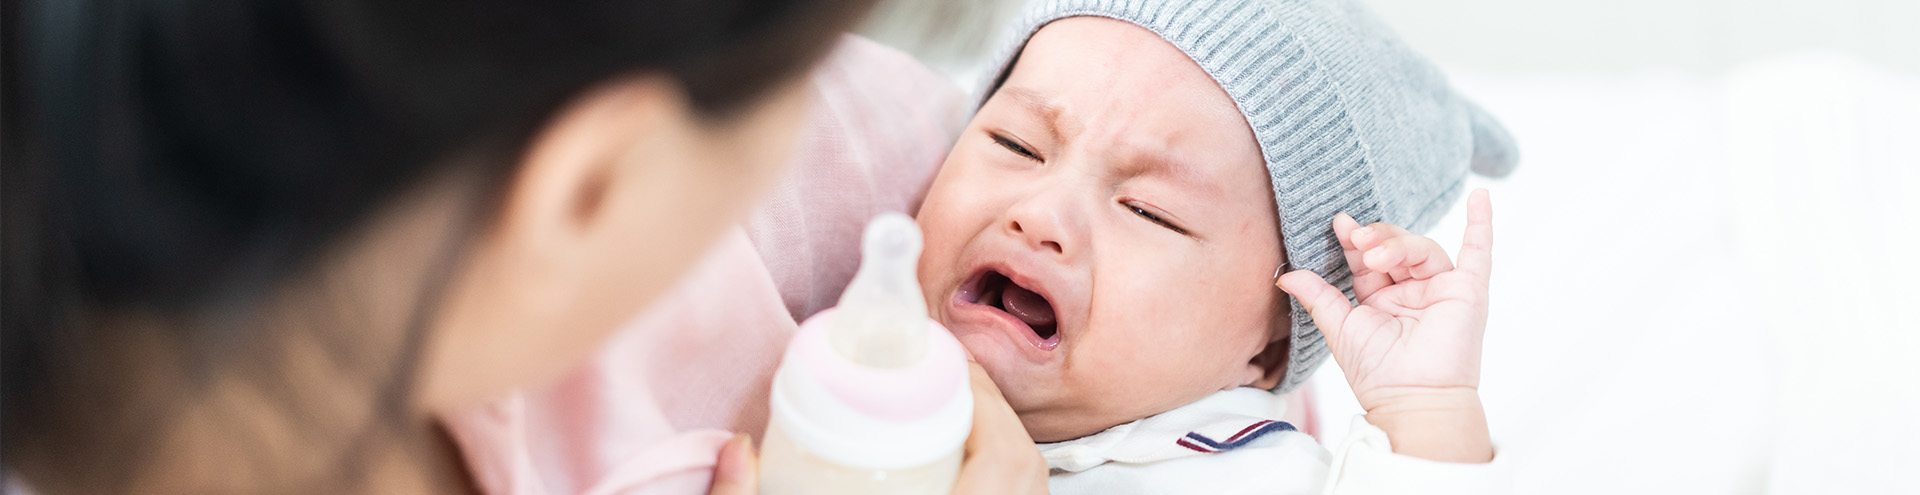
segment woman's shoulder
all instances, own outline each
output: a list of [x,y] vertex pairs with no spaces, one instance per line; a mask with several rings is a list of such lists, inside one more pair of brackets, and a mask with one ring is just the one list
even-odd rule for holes
[[970,114],[966,96],[952,81],[903,52],[855,35],[847,35],[809,76],[814,106],[801,133],[793,163],[776,189],[789,188],[816,203],[867,212],[856,219],[861,226],[871,214],[887,211],[913,212]]
[[793,162],[750,217],[745,227],[796,320],[833,305],[858,266],[859,237],[868,219],[885,211],[914,213],[967,116],[966,97],[953,82],[904,53],[858,36],[846,35],[808,77],[814,105],[800,134]]
[[965,95],[954,82],[906,53],[857,35],[847,34],[809,75],[820,106],[843,117],[858,117],[865,123],[906,124],[915,131],[935,131],[947,138],[956,133],[970,114]]

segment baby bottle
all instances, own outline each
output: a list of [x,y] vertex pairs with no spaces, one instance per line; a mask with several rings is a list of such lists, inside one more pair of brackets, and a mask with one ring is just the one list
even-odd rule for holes
[[774,377],[770,399],[771,417],[762,446],[760,494],[948,494],[957,477],[964,442],[971,429],[972,399],[963,350],[950,333],[929,318],[915,268],[923,244],[916,224],[905,215],[890,213],[873,218],[864,233],[861,266],[836,307],[811,316],[795,334]]

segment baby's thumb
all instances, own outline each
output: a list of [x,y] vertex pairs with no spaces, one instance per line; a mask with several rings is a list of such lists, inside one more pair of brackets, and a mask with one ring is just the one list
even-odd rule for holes
[[1352,308],[1344,293],[1324,280],[1317,274],[1309,270],[1295,270],[1284,275],[1276,282],[1276,286],[1293,297],[1306,309],[1329,343],[1338,342],[1338,335]]

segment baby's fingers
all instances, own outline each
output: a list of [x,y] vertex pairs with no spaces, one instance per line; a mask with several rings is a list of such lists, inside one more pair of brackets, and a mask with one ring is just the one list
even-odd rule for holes
[[1373,249],[1389,239],[1411,234],[1399,226],[1382,222],[1378,222],[1352,230],[1349,234],[1354,248],[1362,252]]
[[1276,285],[1281,289],[1294,297],[1306,309],[1326,338],[1330,341],[1336,341],[1348,314],[1354,309],[1343,292],[1328,283],[1315,273],[1309,270],[1295,270],[1282,276]]
[[1369,270],[1390,274],[1395,283],[1408,280],[1424,280],[1453,269],[1453,265],[1447,254],[1438,243],[1427,237],[1408,233],[1383,240],[1363,254],[1363,261]]
[[1355,244],[1353,233],[1362,228],[1352,217],[1343,212],[1336,215],[1332,225],[1337,238],[1342,247],[1343,255],[1352,273],[1355,295],[1362,301],[1367,300],[1375,292],[1394,283],[1389,274],[1369,270],[1364,262],[1362,249]]
[[1489,192],[1485,189],[1477,189],[1469,195],[1467,203],[1468,216],[1467,225],[1459,255],[1459,264],[1462,271],[1473,274],[1483,281],[1488,280],[1491,269],[1491,250],[1493,242],[1493,233],[1491,223],[1492,215]]

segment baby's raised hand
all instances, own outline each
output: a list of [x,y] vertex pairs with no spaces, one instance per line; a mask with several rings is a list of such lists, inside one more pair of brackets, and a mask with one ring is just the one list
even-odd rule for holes
[[1483,336],[1486,322],[1492,236],[1490,204],[1485,190],[1475,190],[1468,199],[1468,221],[1457,267],[1435,241],[1384,223],[1363,227],[1342,213],[1332,225],[1351,268],[1359,306],[1352,306],[1341,292],[1311,271],[1297,270],[1283,275],[1276,284],[1302,303],[1324,335],[1333,356],[1372,423],[1388,433],[1396,452],[1444,461],[1483,462],[1493,455],[1477,393]]

